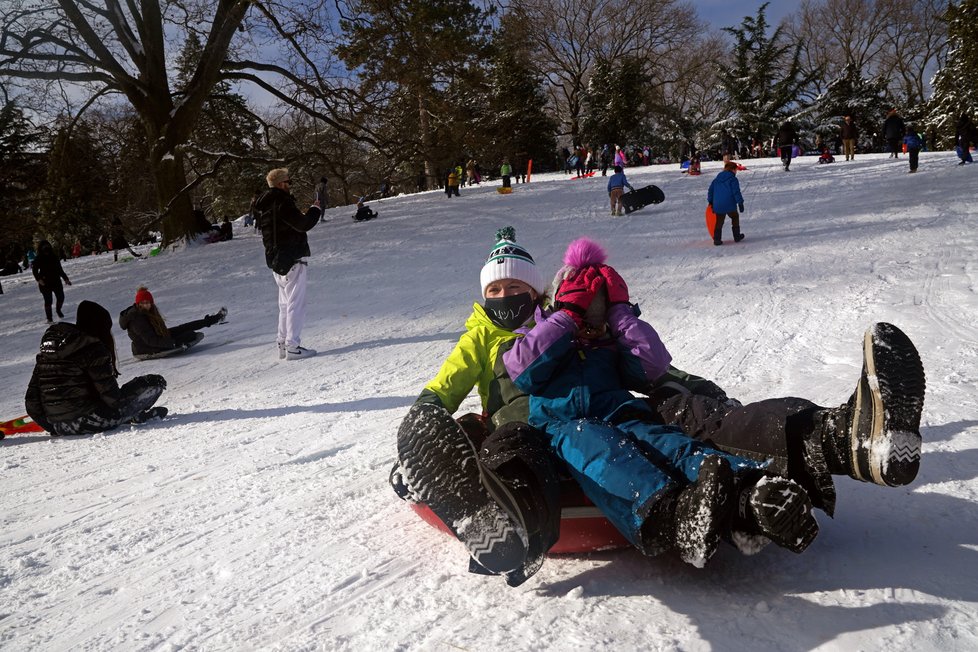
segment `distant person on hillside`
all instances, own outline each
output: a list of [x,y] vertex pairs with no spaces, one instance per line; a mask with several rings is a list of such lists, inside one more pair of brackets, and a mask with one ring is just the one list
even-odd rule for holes
[[623,215],[622,197],[624,193],[625,186],[631,191],[635,190],[628,181],[624,172],[621,166],[615,165],[614,172],[608,180],[607,187],[611,205],[611,216]]
[[65,298],[62,281],[70,286],[71,282],[62,267],[61,261],[48,240],[43,240],[39,242],[37,254],[33,261],[32,271],[44,300],[44,307],[47,323],[53,323],[52,306],[56,298],[55,310],[59,318],[64,318],[62,311]]
[[780,157],[785,171],[789,171],[794,149],[797,139],[797,132],[790,118],[782,124],[779,129],[776,137],[777,145],[780,150]]
[[912,127],[907,127],[903,142],[907,149],[909,156],[909,165],[910,163],[909,173],[914,173],[918,170],[919,155],[922,145],[922,141],[920,137]]
[[883,136],[887,143],[890,150],[890,158],[899,158],[898,155],[901,148],[901,144],[906,131],[905,123],[902,118],[898,113],[896,108],[891,108],[888,113],[883,125]]
[[153,407],[166,386],[166,381],[159,375],[138,376],[119,388],[114,341],[111,334],[112,318],[103,307],[91,301],[82,301],[78,306],[76,323],[62,322],[49,327],[42,337],[36,363],[25,397],[26,411],[37,424],[53,435],[85,435],[109,430],[126,423],[142,423],[153,418],[161,418],[168,413],[165,407]]
[[222,219],[222,222],[220,226],[220,233],[222,241],[229,241],[233,239],[233,228],[229,216],[225,215]]
[[840,134],[842,141],[846,161],[854,160],[855,156],[855,149],[859,134],[859,129],[853,121],[852,115],[846,115],[840,129]]
[[960,159],[959,165],[963,165],[974,162],[970,152],[970,148],[972,144],[978,145],[978,130],[968,115],[962,113],[956,125],[956,151]]
[[713,234],[714,246],[722,245],[722,230],[725,217],[730,218],[734,242],[741,242],[745,237],[740,229],[739,216],[744,210],[744,201],[737,176],[737,164],[732,160],[724,164],[724,168],[711,183],[708,192],[708,203],[716,216],[716,222]]
[[291,179],[287,168],[276,168],[267,173],[266,181],[269,188],[257,202],[256,208],[259,213],[267,265],[273,272],[273,276],[278,289],[279,314],[276,340],[280,359],[296,360],[314,356],[316,351],[301,346],[301,333],[305,317],[308,256],[311,254],[306,233],[319,223],[322,211],[318,199],[304,213],[299,210],[291,193]]
[[172,327],[168,327],[154,300],[153,296],[146,287],[140,286],[136,291],[134,303],[119,314],[119,325],[128,335],[131,341],[131,349],[134,356],[146,356],[175,350],[182,346],[192,345],[199,340],[200,335],[197,330],[212,326],[223,321],[227,314],[227,308],[223,307],[213,315],[207,315],[203,318]]
[[446,183],[445,190],[447,197],[451,198],[453,196],[460,196],[459,189],[460,178],[457,172],[456,168],[450,168],[446,178]]
[[627,165],[627,158],[625,152],[620,145],[615,145],[615,152],[613,158],[613,165],[618,167],[625,168]]
[[737,139],[726,130],[723,130],[721,138],[721,149],[724,163],[727,163],[737,156]]
[[507,188],[511,187],[511,182],[512,168],[508,158],[504,157],[500,169],[500,174],[502,181],[502,187]]

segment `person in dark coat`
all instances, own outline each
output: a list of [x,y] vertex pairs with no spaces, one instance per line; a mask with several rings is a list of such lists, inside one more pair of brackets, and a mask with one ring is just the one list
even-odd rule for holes
[[896,108],[892,108],[888,113],[883,125],[883,134],[890,150],[890,158],[898,158],[898,154],[901,148],[902,141],[906,130],[905,124],[902,118],[898,113]]
[[131,349],[134,356],[144,356],[169,351],[195,343],[200,338],[199,329],[209,327],[222,321],[227,316],[227,308],[223,307],[216,313],[203,318],[168,328],[150,292],[145,286],[140,286],[136,291],[134,303],[120,313],[119,320],[120,327],[127,332],[131,340]]
[[62,310],[65,297],[62,281],[70,286],[71,282],[62,267],[60,259],[55,253],[51,244],[46,240],[42,240],[38,247],[38,253],[33,262],[32,271],[44,300],[44,310],[48,324],[53,323],[52,306],[56,298],[55,310],[59,318],[64,318]]
[[233,228],[229,218],[226,214],[222,220],[220,227],[221,241],[229,241],[233,239]]
[[962,113],[956,125],[956,150],[960,160],[959,165],[963,165],[974,162],[970,151],[971,144],[978,144],[978,130],[968,115]]
[[842,140],[844,153],[847,161],[854,160],[856,143],[859,135],[859,129],[853,121],[852,115],[846,115],[840,129],[840,136]]
[[777,136],[777,141],[784,170],[789,171],[794,146],[797,140],[797,134],[794,125],[789,119],[780,126]]
[[304,323],[307,276],[307,257],[311,254],[306,233],[318,224],[322,213],[318,197],[305,213],[299,210],[291,193],[291,179],[287,168],[278,168],[270,171],[265,177],[269,188],[257,202],[256,209],[259,213],[267,266],[273,271],[273,276],[278,289],[279,316],[278,320],[277,341],[280,359],[295,360],[314,356],[316,351],[301,346],[301,331]]
[[111,332],[112,324],[111,316],[101,305],[90,301],[81,301],[77,311],[76,323],[60,322],[47,329],[41,340],[40,349],[25,397],[26,410],[34,422],[53,435],[84,435],[110,430],[124,423],[141,423],[153,418],[162,418],[168,412],[162,407],[152,408],[166,387],[166,381],[160,375],[148,375],[136,377],[120,387],[117,382],[116,354]]
[[735,243],[743,240],[745,236],[741,231],[739,217],[744,210],[744,199],[736,176],[737,170],[737,164],[733,161],[729,161],[724,164],[724,168],[711,183],[708,192],[708,205],[713,209],[716,219],[713,235],[714,245],[722,245],[722,231],[725,218],[729,216]]

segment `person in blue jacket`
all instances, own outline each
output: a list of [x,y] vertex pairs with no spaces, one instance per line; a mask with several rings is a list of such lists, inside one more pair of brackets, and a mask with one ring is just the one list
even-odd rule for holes
[[745,236],[740,230],[739,213],[744,211],[744,201],[736,175],[737,164],[731,161],[724,164],[724,168],[711,183],[708,192],[708,203],[717,217],[713,235],[714,245],[722,245],[722,230],[725,217],[729,216],[735,243],[743,240]]
[[625,186],[630,190],[634,190],[628,181],[620,165],[615,165],[614,170],[614,174],[609,178],[607,186],[611,204],[611,216],[622,215],[623,209],[621,200]]
[[918,170],[919,157],[919,153],[922,148],[923,144],[920,137],[916,132],[913,127],[907,127],[903,142],[906,146],[909,155],[910,173],[914,173]]
[[547,433],[553,450],[590,499],[637,549],[650,556],[675,547],[684,561],[701,568],[715,552],[726,527],[734,538],[759,534],[795,552],[802,552],[816,537],[818,529],[807,494],[795,481],[764,472],[762,463],[734,455],[687,436],[679,427],[658,424],[648,403],[631,395],[667,372],[671,357],[652,326],[638,318],[628,300],[628,287],[614,269],[606,265],[604,249],[585,237],[570,244],[564,260],[566,264],[555,280],[554,311],[548,315],[538,309],[534,327],[517,330],[521,335],[502,358],[515,387],[530,395],[529,425]]

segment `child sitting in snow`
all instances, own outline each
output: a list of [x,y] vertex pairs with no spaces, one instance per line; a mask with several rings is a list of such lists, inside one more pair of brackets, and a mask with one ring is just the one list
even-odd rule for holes
[[738,502],[750,507],[732,523],[733,536],[760,534],[798,553],[816,537],[817,527],[806,492],[791,479],[764,474],[760,463],[726,453],[685,435],[679,428],[657,424],[649,405],[629,392],[646,388],[668,370],[671,358],[653,327],[635,316],[624,280],[605,261],[604,249],[586,238],[570,244],[564,258],[566,265],[554,279],[554,313],[537,315],[534,327],[520,330],[523,334],[502,357],[509,375],[518,388],[530,394],[529,425],[547,433],[557,457],[563,461],[588,496],[631,543],[645,554],[655,555],[675,545],[684,561],[701,568],[717,549],[721,533],[728,523]]

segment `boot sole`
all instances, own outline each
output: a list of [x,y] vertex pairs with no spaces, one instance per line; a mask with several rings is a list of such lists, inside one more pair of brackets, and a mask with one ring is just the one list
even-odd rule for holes
[[515,516],[514,501],[507,490],[494,475],[480,464],[475,448],[461,428],[442,407],[420,403],[413,407],[398,432],[398,450],[404,482],[418,501],[427,505],[464,545],[477,563],[492,573],[503,574],[524,567],[528,550],[526,527]]
[[705,457],[701,465],[696,484],[683,491],[676,508],[676,546],[683,561],[702,569],[718,548],[721,528],[734,502],[731,498],[734,484],[733,473],[728,462],[722,458],[711,455]]
[[[919,470],[922,440],[919,427],[925,392],[925,376],[918,352],[908,337],[899,328],[887,323],[878,323],[864,334],[864,365],[853,408],[852,431],[849,438],[853,463],[853,476],[857,479],[886,486],[903,486],[913,481]],[[858,436],[859,431],[871,433],[868,438]]]
[[805,492],[797,483],[783,477],[765,477],[758,482],[750,492],[749,502],[751,510],[758,527],[765,536],[779,546],[800,554],[813,542],[818,533],[818,524],[813,515],[811,502]]

